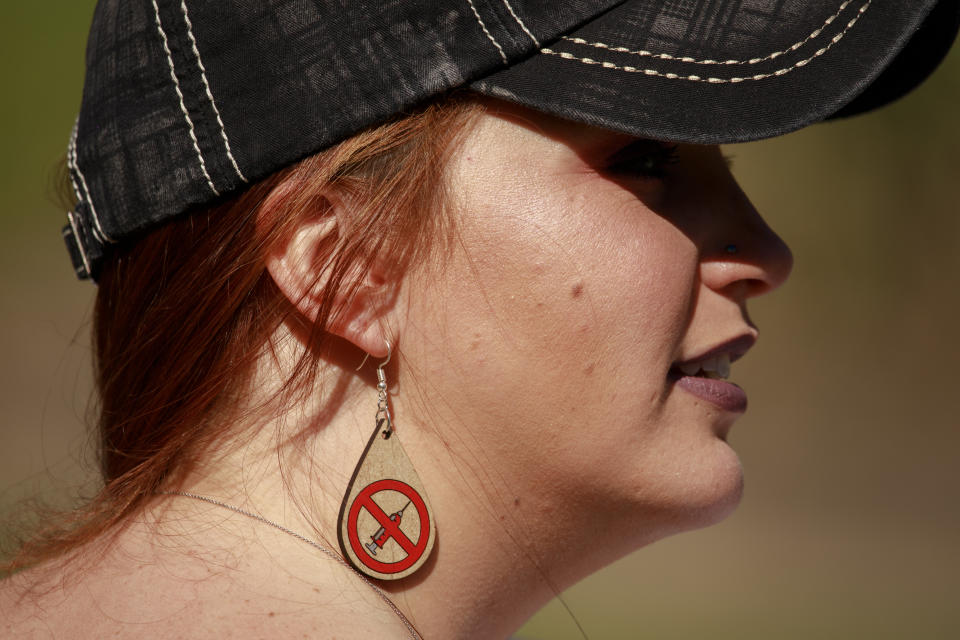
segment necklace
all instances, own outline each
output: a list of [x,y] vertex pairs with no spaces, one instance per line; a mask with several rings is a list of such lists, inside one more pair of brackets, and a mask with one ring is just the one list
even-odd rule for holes
[[384,591],[347,563],[342,557],[315,541],[280,524],[254,513],[210,497],[181,491],[159,491],[156,495],[182,496],[201,501],[224,508],[275,528],[313,547],[353,572],[376,593],[379,598],[392,610],[403,623],[413,640],[423,640],[411,623],[395,604],[391,601]]

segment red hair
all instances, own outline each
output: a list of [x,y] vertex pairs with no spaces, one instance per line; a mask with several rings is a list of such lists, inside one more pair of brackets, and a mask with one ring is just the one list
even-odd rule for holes
[[443,175],[448,150],[480,107],[469,99],[449,98],[368,130],[273,174],[226,201],[183,216],[111,252],[101,271],[93,321],[95,379],[99,398],[98,440],[103,489],[85,508],[57,519],[24,545],[4,570],[17,570],[64,554],[106,533],[119,530],[159,489],[176,490],[193,464],[225,439],[259,354],[291,312],[291,306],[278,289],[264,266],[268,250],[291,233],[301,216],[318,210],[331,186],[348,195],[357,205],[316,272],[326,274],[320,316],[310,332],[310,344],[274,400],[289,401],[316,381],[335,299],[349,299],[359,284],[350,274],[365,273],[375,257],[404,269],[429,257],[451,230],[444,209]]

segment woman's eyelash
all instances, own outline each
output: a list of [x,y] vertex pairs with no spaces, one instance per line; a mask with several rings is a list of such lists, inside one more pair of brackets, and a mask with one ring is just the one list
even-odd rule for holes
[[674,144],[664,143],[652,140],[638,140],[617,151],[607,161],[607,171],[614,174],[646,177],[653,178],[662,178],[666,175],[668,166],[679,161],[678,146]]

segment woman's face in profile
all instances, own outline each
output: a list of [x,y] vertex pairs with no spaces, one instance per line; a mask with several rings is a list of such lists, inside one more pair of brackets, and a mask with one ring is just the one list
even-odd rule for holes
[[633,547],[676,530],[706,525],[726,515],[738,503],[742,480],[738,457],[726,442],[729,428],[745,408],[745,396],[728,382],[700,375],[698,363],[720,370],[748,349],[757,334],[746,313],[746,299],[780,285],[790,272],[791,256],[783,242],[768,228],[735,183],[718,148],[682,145],[675,148],[510,107],[483,115],[456,152],[448,171],[458,236],[455,249],[442,270],[410,283],[411,310],[402,329],[404,351],[420,379],[431,381],[422,394],[445,439],[494,494],[529,523],[531,517],[579,518],[614,547],[607,535]]

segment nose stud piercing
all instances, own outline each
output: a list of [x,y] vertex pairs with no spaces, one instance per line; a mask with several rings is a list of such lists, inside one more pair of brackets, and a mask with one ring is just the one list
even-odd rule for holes
[[727,244],[724,249],[724,251],[728,254],[734,254],[738,253],[738,249],[739,250],[737,245],[730,243],[732,244]]

